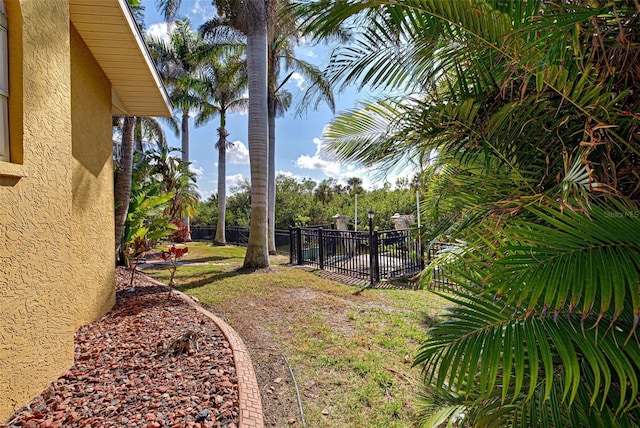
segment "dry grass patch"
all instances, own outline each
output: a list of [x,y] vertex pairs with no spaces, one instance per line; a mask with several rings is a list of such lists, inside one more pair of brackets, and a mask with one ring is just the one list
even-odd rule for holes
[[[252,355],[262,393],[266,426],[288,427],[291,419],[301,422],[294,387],[283,357],[285,356],[296,377],[307,425],[311,427],[404,427],[414,425],[413,405],[421,385],[419,368],[411,368],[411,362],[426,334],[426,320],[437,315],[445,304],[442,300],[428,291],[368,289],[356,295],[358,288],[323,279],[312,273],[286,265],[288,259],[281,256],[273,257],[271,273],[240,274],[236,271],[243,261],[244,247],[215,247],[202,243],[191,243],[189,252],[176,276],[179,289],[198,298],[201,303],[228,321],[243,338]],[[158,265],[144,271],[165,282],[168,278],[168,269]]]

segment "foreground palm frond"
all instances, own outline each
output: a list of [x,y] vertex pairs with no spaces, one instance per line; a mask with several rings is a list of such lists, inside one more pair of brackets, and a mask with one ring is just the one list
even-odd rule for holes
[[335,119],[324,135],[342,159],[392,167],[410,158],[431,169],[423,205],[424,217],[432,222],[429,239],[461,240],[433,263],[459,286],[444,295],[454,304],[442,323],[433,327],[416,360],[425,370],[425,425],[472,426],[639,426],[640,354],[636,330],[640,316],[640,49],[640,7],[635,0],[615,0],[607,3],[480,0],[299,0],[300,18],[317,35],[348,22],[359,24],[354,44],[334,54],[329,73],[334,82],[372,86],[394,92],[394,96],[368,103]]

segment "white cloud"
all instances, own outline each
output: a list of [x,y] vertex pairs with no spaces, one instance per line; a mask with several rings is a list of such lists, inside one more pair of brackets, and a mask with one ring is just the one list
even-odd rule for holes
[[239,185],[245,181],[245,177],[240,173],[237,174],[229,176],[226,177],[227,196],[232,194],[232,190],[239,186]]
[[296,72],[294,72],[291,76],[291,77],[295,82],[295,83],[298,88],[298,89],[303,90],[305,89],[305,81],[306,79],[300,73]]
[[189,165],[189,170],[196,175],[197,178],[202,177],[205,173],[205,169],[202,167],[198,165],[198,161],[196,160],[192,160]]
[[194,162],[189,165],[189,170],[194,173],[197,177],[202,176],[205,172],[204,168],[200,167],[195,165],[195,162]]
[[318,58],[318,56],[313,50],[309,50],[306,54],[308,57],[313,58]]
[[201,201],[206,201],[212,196],[214,192],[210,191],[200,191],[199,189],[197,190],[200,195]]
[[316,146],[316,151],[313,156],[305,155],[300,156],[295,162],[296,166],[303,169],[317,170],[321,170],[327,175],[334,177],[340,176],[341,168],[341,164],[335,160],[333,156],[328,151],[326,147],[326,142],[319,138],[314,138],[313,141]]
[[289,171],[277,171],[276,174],[276,176],[281,175],[291,178],[293,178],[299,181],[303,179],[303,177],[295,174]]
[[169,40],[168,30],[168,26],[166,22],[159,23],[150,25],[146,31],[147,35],[167,41]]
[[233,142],[233,146],[227,150],[227,162],[234,164],[249,164],[249,152],[247,146],[239,140]]
[[215,14],[215,10],[212,5],[210,0],[195,0],[188,14],[189,18],[194,21],[199,21],[201,20],[206,21],[212,18]]

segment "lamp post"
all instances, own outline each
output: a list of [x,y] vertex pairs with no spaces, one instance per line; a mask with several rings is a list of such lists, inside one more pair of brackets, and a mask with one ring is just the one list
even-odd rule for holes
[[374,286],[374,261],[375,253],[374,249],[373,230],[373,223],[374,213],[373,209],[368,211],[369,227],[369,238],[370,260],[369,259],[370,267],[370,286]]

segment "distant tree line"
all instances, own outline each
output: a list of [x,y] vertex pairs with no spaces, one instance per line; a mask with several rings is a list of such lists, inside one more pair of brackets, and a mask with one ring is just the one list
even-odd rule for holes
[[[335,214],[348,215],[351,220],[350,229],[355,229],[355,200],[358,195],[358,230],[368,229],[368,210],[374,210],[374,226],[380,230],[392,229],[391,216],[395,213],[416,215],[415,178],[412,183],[406,178],[399,178],[393,187],[387,183],[381,189],[365,190],[362,185],[362,180],[356,177],[350,178],[344,186],[335,179],[331,178],[319,182],[306,178],[301,180],[281,174],[276,177],[276,200],[275,225],[276,229],[287,229],[291,226],[330,224]],[[250,183],[245,181],[233,189],[232,195],[227,197],[226,214],[226,223],[231,226],[249,226],[250,204]],[[217,225],[217,197],[214,193],[208,200],[200,202],[198,215],[193,219],[192,225]]]

